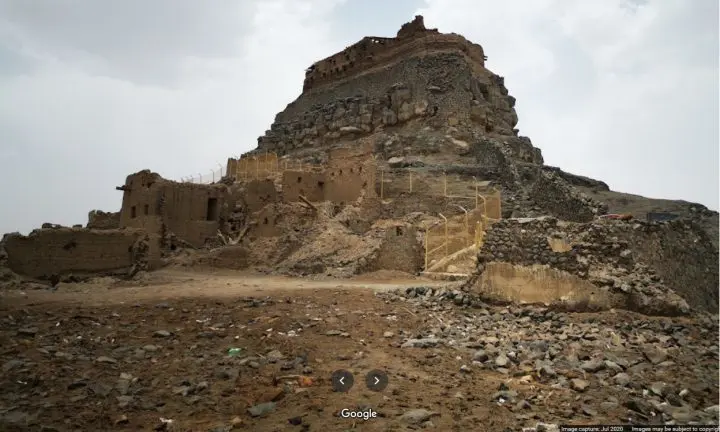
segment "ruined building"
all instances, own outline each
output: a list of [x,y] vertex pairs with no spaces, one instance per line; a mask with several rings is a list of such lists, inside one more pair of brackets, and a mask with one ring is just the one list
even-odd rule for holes
[[164,179],[158,174],[145,170],[128,176],[124,185],[117,188],[123,192],[120,222],[120,228],[141,228],[148,232],[162,237],[169,231],[194,247],[202,247],[208,239],[216,237],[217,233],[228,214],[229,210],[234,204],[229,187],[223,184],[207,185],[174,182]]

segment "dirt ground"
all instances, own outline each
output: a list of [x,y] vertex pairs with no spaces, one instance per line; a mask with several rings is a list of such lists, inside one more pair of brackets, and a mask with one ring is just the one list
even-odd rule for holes
[[[628,410],[619,404],[595,411],[587,406],[622,394],[623,390],[600,389],[584,396],[525,375],[480,367],[468,374],[468,351],[449,344],[409,348],[401,346],[410,338],[424,337],[420,330],[449,320],[468,321],[469,311],[453,305],[429,308],[416,302],[396,300],[376,293],[407,287],[434,287],[440,283],[411,278],[393,279],[397,275],[381,274],[346,280],[318,280],[248,275],[230,272],[194,273],[167,271],[147,275],[143,282],[121,283],[109,279],[81,284],[63,284],[55,291],[4,292],[0,294],[0,431],[222,431],[241,430],[264,431],[375,431],[428,429],[446,431],[491,431],[520,430],[523,425],[556,419],[564,413],[567,424],[619,423]],[[338,368],[353,372],[356,384],[346,393],[333,392],[330,377]],[[390,383],[382,393],[369,390],[365,384],[365,374],[374,368],[386,371]],[[701,408],[717,403],[717,382],[699,390],[693,403]],[[379,418],[364,420],[342,418],[337,414],[343,409],[376,411]],[[525,395],[520,407],[492,394],[499,391]],[[717,358],[708,357],[702,367],[713,366],[717,377]],[[546,394],[546,399],[531,398],[530,394]],[[231,348],[240,348],[236,355],[228,354]]]

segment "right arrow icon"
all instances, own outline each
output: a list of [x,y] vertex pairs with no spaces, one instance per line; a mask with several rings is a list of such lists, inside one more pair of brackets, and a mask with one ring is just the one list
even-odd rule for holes
[[387,387],[388,383],[388,376],[384,371],[380,370],[371,370],[366,376],[366,385],[370,390],[379,392],[383,390]]

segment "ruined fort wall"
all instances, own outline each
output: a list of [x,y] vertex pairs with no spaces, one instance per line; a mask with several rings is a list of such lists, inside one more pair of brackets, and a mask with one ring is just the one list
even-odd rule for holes
[[279,202],[280,196],[276,188],[273,180],[269,179],[262,179],[260,180],[253,180],[246,183],[243,188],[239,198],[242,202],[247,211],[252,213],[260,210],[268,204]]
[[362,271],[385,270],[395,270],[404,272],[414,274],[420,271],[424,263],[423,247],[418,238],[418,232],[416,228],[407,224],[400,224],[394,227],[387,227],[385,231],[381,244],[375,254],[375,259],[368,263],[368,267]]
[[[158,267],[160,257],[158,237],[150,237],[142,230],[128,229],[100,230],[60,228],[35,230],[28,236],[14,234],[6,236],[4,245],[8,256],[8,265],[14,272],[26,276],[45,279],[53,275],[65,275],[71,273],[78,275],[93,274],[126,273],[134,266],[140,265],[148,269]],[[145,242],[144,247],[139,247],[139,242]]]
[[327,85],[332,85],[341,81],[353,79],[362,74],[372,72],[379,69],[390,66],[404,59],[415,56],[422,56],[447,52],[462,53],[478,70],[484,67],[485,60],[482,47],[469,41],[460,35],[452,34],[440,34],[436,32],[421,32],[404,39],[373,37],[366,37],[357,43],[334,55],[314,64],[306,75],[304,90],[310,90]]
[[282,183],[282,187],[283,201],[288,202],[292,202],[299,201],[300,194],[312,202],[324,201],[324,191],[326,178],[324,172],[302,171],[288,170],[283,172]]
[[[647,314],[671,315],[686,313],[690,310],[689,306],[704,308],[711,304],[717,309],[717,273],[708,272],[710,258],[694,263],[690,260],[699,258],[688,251],[684,258],[674,258],[678,251],[695,247],[694,238],[670,225],[609,221],[577,224],[560,222],[554,218],[512,219],[497,222],[487,231],[483,245],[478,255],[478,270],[475,289],[482,289],[483,280],[493,276],[492,271],[485,273],[496,263],[505,263],[525,268],[544,266],[556,271],[555,276],[564,274],[592,284],[596,289],[594,294],[605,297],[611,307],[623,308]],[[669,273],[678,269],[679,265],[686,266],[680,276]],[[548,289],[554,289],[552,283],[547,283]],[[692,283],[693,287],[683,287],[688,283]]]
[[106,212],[99,210],[91,210],[88,215],[88,222],[85,228],[94,229],[116,229],[120,227],[120,212]]
[[491,133],[513,136],[517,118],[514,109],[514,99],[508,95],[501,78],[489,72],[476,73],[462,53],[441,53],[419,57],[411,57],[388,67],[306,92],[277,116],[270,130],[258,140],[257,152],[274,151],[281,155],[304,148],[327,147],[342,139],[355,139],[383,128],[394,127],[420,117],[427,118],[438,124],[453,125],[474,124]]
[[676,220],[662,223],[638,223],[625,230],[625,235],[635,254],[655,269],[657,273],[669,287],[686,299],[690,306],[696,309],[717,312],[720,305],[718,288],[720,281],[718,270],[718,251],[709,235],[696,223],[686,220]]
[[549,214],[563,220],[578,222],[590,222],[597,216],[607,214],[607,205],[595,200],[574,188],[556,172],[543,170],[538,168],[532,168],[534,180],[530,187],[530,194],[534,202]]
[[217,230],[221,228],[221,221],[235,204],[230,202],[229,188],[224,185],[204,185],[172,182],[163,179],[155,174],[144,171],[129,176],[124,187],[123,203],[120,215],[120,227],[142,228],[153,234],[162,235],[169,230],[183,240],[197,247],[203,246],[206,240],[216,236]]

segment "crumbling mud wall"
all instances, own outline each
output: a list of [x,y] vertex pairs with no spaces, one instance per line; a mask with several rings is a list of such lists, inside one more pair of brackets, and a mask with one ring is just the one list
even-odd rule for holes
[[85,228],[94,229],[118,229],[120,226],[120,212],[106,212],[99,210],[91,210],[88,215],[88,222]]
[[[538,284],[518,288],[518,283],[524,278],[517,274],[532,272],[538,273],[537,266],[547,267],[542,272],[543,286],[552,294],[544,300],[551,298],[558,303],[583,302],[598,306],[622,308],[653,315],[676,315],[690,313],[690,302],[694,305],[713,303],[717,309],[717,273],[706,272],[709,259],[698,264],[689,262],[691,255],[681,261],[692,268],[679,277],[670,275],[663,267],[684,247],[690,249],[692,240],[685,241],[683,236],[666,233],[662,235],[666,242],[673,243],[673,248],[665,247],[668,255],[656,255],[655,261],[648,253],[654,240],[643,234],[643,230],[660,231],[674,228],[654,226],[650,224],[615,221],[582,224],[561,222],[554,218],[502,220],[492,225],[487,231],[483,245],[478,254],[478,269],[468,284],[468,288],[497,299],[529,301],[537,297]],[[694,280],[696,293],[705,300],[699,302],[691,297],[682,284]],[[576,287],[577,291],[567,292],[559,288],[549,288],[552,284]],[[517,266],[511,272],[506,265],[499,270],[495,267],[499,263]],[[576,280],[568,285],[568,280]],[[590,289],[588,283],[596,288]]]
[[290,170],[283,172],[282,183],[282,197],[284,202],[292,202],[299,201],[301,196],[311,202],[329,201],[335,203],[346,204],[374,193],[373,183],[375,178],[375,169],[373,163],[363,162],[358,162],[353,159],[342,161],[337,159],[328,164],[327,169],[320,171],[300,171]]
[[274,237],[286,235],[290,233],[298,233],[311,228],[315,223],[318,218],[318,214],[312,209],[300,203],[276,203],[266,206],[252,216],[254,223],[249,229],[248,238],[252,240],[265,237]]
[[244,184],[244,186],[239,193],[239,199],[248,212],[255,212],[260,210],[267,205],[278,202],[280,199],[280,195],[277,190],[274,182],[270,179],[264,179],[260,180],[253,180]]
[[240,270],[247,269],[251,264],[251,250],[247,247],[243,245],[230,245],[215,249],[200,257],[195,261],[195,265],[199,267],[219,268],[224,269]]
[[303,196],[308,200],[312,202],[319,202],[325,200],[325,191],[326,177],[324,172],[304,171],[289,170],[284,172],[283,171],[282,186],[283,200],[286,202],[294,202],[300,200],[299,196]]
[[227,186],[223,184],[206,185],[174,182],[163,179],[160,175],[145,170],[128,176],[124,185],[117,189],[124,191],[120,216],[120,227],[141,228],[152,234],[158,235],[164,238],[168,233],[172,233],[180,239],[196,247],[201,247],[210,239],[214,239],[234,208],[233,196]]
[[21,275],[41,279],[70,274],[81,276],[107,274],[131,274],[140,270],[151,270],[160,266],[160,246],[158,237],[149,235],[143,230],[134,229],[94,230],[82,228],[37,229],[28,235],[10,234],[5,237],[4,246],[7,253],[7,262],[10,269]]
[[423,247],[419,239],[420,235],[417,229],[410,224],[398,223],[393,223],[383,227],[382,240],[377,251],[374,252],[374,258],[364,270],[366,271],[381,270],[396,270],[414,274],[420,271],[424,263]]

